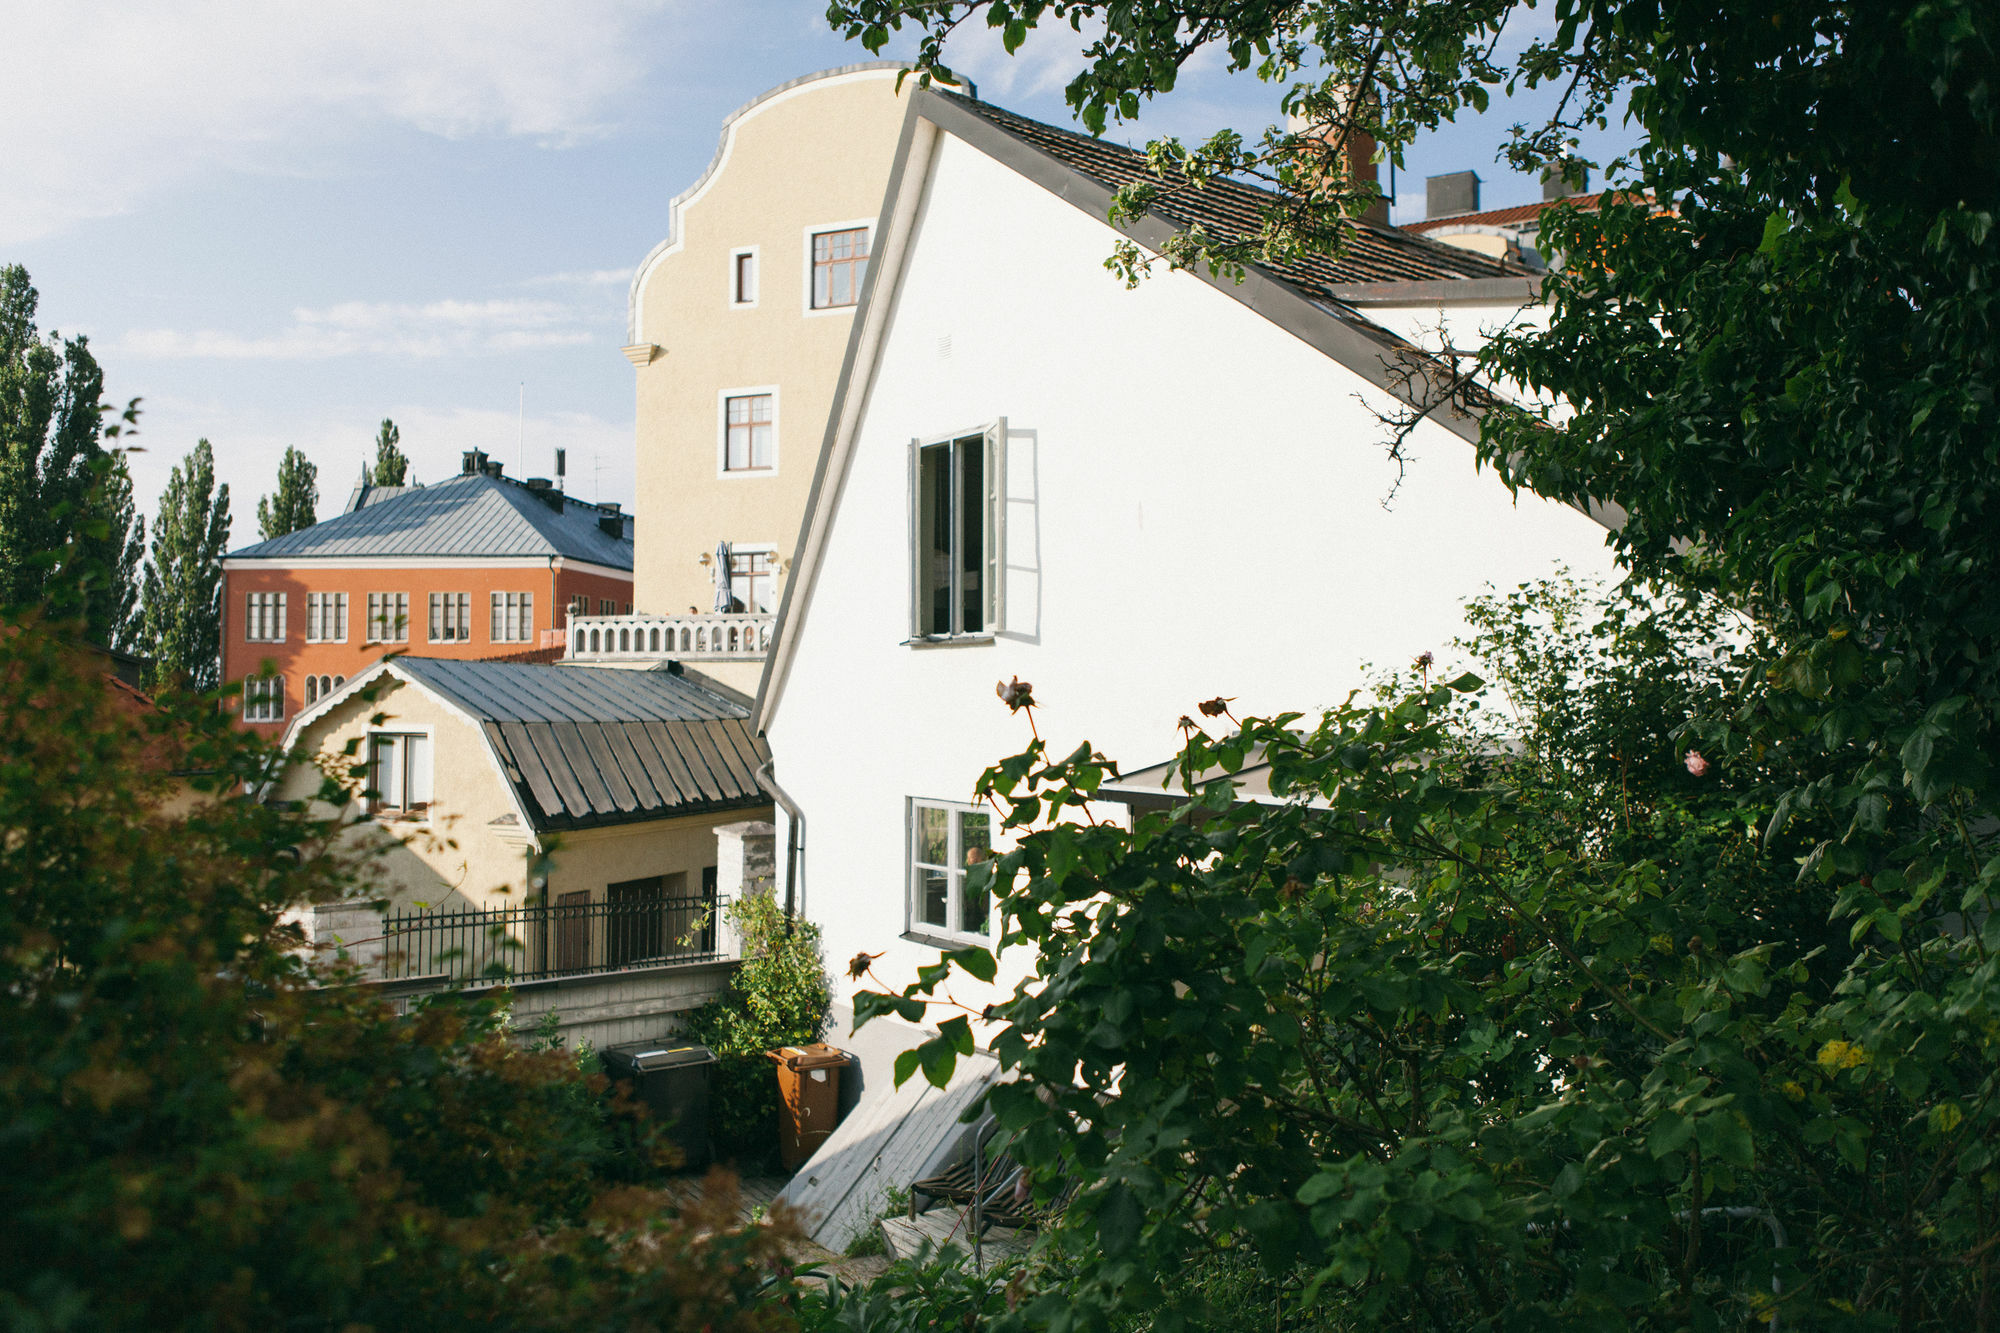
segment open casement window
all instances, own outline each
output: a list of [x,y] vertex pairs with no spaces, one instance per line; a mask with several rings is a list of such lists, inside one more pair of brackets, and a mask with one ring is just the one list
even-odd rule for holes
[[1002,625],[1003,609],[1005,419],[983,430],[934,441],[913,441],[911,467],[913,556],[913,638],[934,640],[995,633]]
[[431,739],[427,734],[375,732],[369,735],[368,808],[373,813],[406,818],[424,818],[432,801]]
[[910,933],[922,936],[951,936],[984,941],[989,934],[992,902],[985,886],[971,887],[967,868],[990,858],[990,812],[966,805],[912,798],[910,802],[910,864],[908,916]]

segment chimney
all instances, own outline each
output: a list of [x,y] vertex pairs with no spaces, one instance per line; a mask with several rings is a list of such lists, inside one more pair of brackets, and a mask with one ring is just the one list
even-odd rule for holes
[[1479,195],[1480,179],[1474,171],[1467,170],[1428,177],[1426,183],[1426,219],[1432,219],[1452,215],[1477,212],[1480,208]]
[[566,490],[566,449],[559,447],[555,451],[555,479],[558,490]]
[[465,451],[462,455],[462,476],[469,476],[477,475],[483,472],[486,456],[483,451],[476,449]]
[[1313,136],[1339,151],[1344,150],[1344,163],[1349,180],[1359,191],[1373,188],[1378,197],[1361,215],[1363,220],[1382,225],[1389,224],[1388,201],[1380,195],[1379,170],[1374,158],[1379,143],[1371,134],[1357,128],[1349,131],[1341,142],[1336,125],[1310,125],[1299,115],[1288,116],[1286,129],[1289,133]]
[[1544,203],[1588,193],[1589,188],[1589,171],[1587,166],[1575,164],[1566,172],[1564,163],[1553,163],[1544,169],[1542,186]]
[[596,501],[597,507],[606,512],[615,515],[620,513],[622,503],[618,502]]
[[600,516],[597,521],[600,530],[607,535],[617,539],[623,539],[625,535],[623,518],[615,514]]
[[561,491],[553,488],[549,479],[536,477],[526,479],[525,484],[529,491],[543,503],[558,513],[564,512],[564,497]]

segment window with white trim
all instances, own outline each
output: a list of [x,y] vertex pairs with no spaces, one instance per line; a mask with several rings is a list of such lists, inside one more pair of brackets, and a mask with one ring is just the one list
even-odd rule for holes
[[343,643],[347,641],[348,593],[308,593],[307,610],[307,642],[332,642]]
[[470,593],[433,593],[429,594],[429,642],[470,642]]
[[991,858],[989,811],[966,805],[913,798],[909,801],[911,838],[909,862],[908,914],[909,930],[915,934],[952,936],[981,940],[988,938],[993,907],[986,877],[975,885],[968,869]]
[[369,737],[368,774],[366,800],[371,813],[404,818],[424,818],[432,799],[431,738],[425,733],[370,732]]
[[913,443],[911,469],[913,552],[913,638],[932,640],[992,634],[1001,625],[1001,575],[1003,555],[1004,420],[983,431],[935,441]]
[[613,600],[600,598],[598,601],[598,614],[607,616],[615,613],[615,604]]
[[283,676],[249,678],[244,682],[242,718],[247,722],[278,722],[284,719],[285,689]]
[[245,640],[253,642],[283,642],[286,637],[286,615],[287,593],[261,593],[253,592],[246,595]]
[[811,242],[812,266],[811,308],[824,309],[851,306],[858,302],[870,255],[869,228],[861,227],[813,234]]
[[769,470],[774,464],[774,395],[769,392],[727,397],[724,401],[725,424],[724,471],[735,472]]
[[405,593],[368,593],[366,642],[375,643],[408,642],[409,595]]
[[569,600],[567,608],[567,617],[572,618],[589,615],[589,597],[582,595],[572,595]]
[[523,642],[533,639],[535,630],[532,593],[492,592],[491,597],[491,614],[490,635],[492,642]]
[[329,696],[344,684],[345,677],[322,674],[317,676],[309,675],[305,681],[305,704],[310,706]]
[[758,256],[755,247],[732,252],[730,259],[730,280],[731,304],[738,306],[754,306],[757,302],[757,287],[758,281],[757,266]]

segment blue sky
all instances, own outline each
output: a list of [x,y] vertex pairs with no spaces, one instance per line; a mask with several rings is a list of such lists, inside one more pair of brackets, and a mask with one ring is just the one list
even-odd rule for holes
[[[142,511],[151,516],[169,470],[199,436],[210,438],[233,497],[236,545],[254,540],[255,498],[272,487],[278,456],[293,443],[320,465],[322,517],[336,513],[384,415],[397,419],[420,478],[449,476],[463,448],[485,447],[517,473],[548,474],[555,446],[568,448],[573,493],[632,502],[632,369],[620,354],[629,271],[665,233],[668,202],[709,163],[723,116],[768,87],[813,70],[870,58],[825,28],[823,0],[327,0],[309,6],[194,0],[164,6],[127,0],[0,0],[0,261],[25,263],[41,291],[43,326],[89,334],[115,400],[145,397],[134,475]],[[950,53],[988,99],[1040,119],[1069,124],[1061,87],[1078,66],[1076,36],[1057,28],[1011,59],[983,32]],[[1535,199],[1539,186],[1493,161],[1508,126],[1535,113],[1538,97],[1434,134],[1411,151],[1394,220],[1420,217],[1423,176],[1471,167],[1483,176],[1488,207]],[[1276,89],[1198,66],[1175,93],[1108,137],[1138,143],[1155,134],[1199,135],[1225,124],[1255,132],[1276,117]],[[1616,130],[1586,151],[1628,146]]]

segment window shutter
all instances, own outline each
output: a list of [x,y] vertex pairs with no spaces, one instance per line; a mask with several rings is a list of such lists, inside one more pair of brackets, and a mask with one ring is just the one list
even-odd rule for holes
[[998,633],[1005,625],[1005,525],[1007,502],[1006,452],[1006,417],[1000,417],[985,431],[985,475],[988,511],[985,529],[986,629]]

